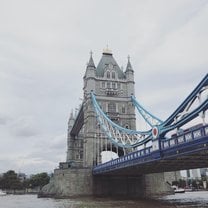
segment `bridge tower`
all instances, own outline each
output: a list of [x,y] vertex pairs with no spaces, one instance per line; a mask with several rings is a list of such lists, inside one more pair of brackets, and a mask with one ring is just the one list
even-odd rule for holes
[[92,101],[91,92],[93,92],[100,107],[111,120],[123,127],[136,130],[136,121],[135,108],[131,101],[131,97],[135,92],[134,71],[128,56],[127,65],[125,69],[120,68],[113,56],[112,52],[108,48],[103,51],[101,58],[96,68],[91,52],[89,61],[87,65],[83,79],[84,84],[83,89],[83,101],[76,116],[71,112],[68,123],[67,152],[66,162],[59,163],[59,168],[54,170],[54,175],[49,184],[43,187],[41,194],[44,196],[60,196],[62,197],[90,195],[112,195],[135,196],[154,195],[160,193],[167,193],[168,189],[165,181],[167,181],[163,173],[143,175],[128,175],[128,172],[124,175],[106,175],[96,176],[92,174],[92,170],[93,166],[98,165],[101,161],[101,153],[106,150],[115,151],[120,157],[126,150],[113,145],[107,138],[101,129],[98,122]]
[[[83,108],[84,116],[84,124],[83,129],[84,135],[83,154],[84,152],[83,163],[83,167],[92,167],[100,162],[100,154],[103,149],[109,150],[113,148],[116,149],[116,147],[109,148],[110,144],[106,144],[107,140],[100,129],[96,117],[93,107],[90,93],[92,92],[96,95],[98,102],[102,109],[108,116],[111,120],[126,128],[136,129],[136,119],[134,106],[132,104],[130,98],[131,95],[134,95],[134,72],[130,62],[129,56],[125,72],[120,68],[113,56],[112,52],[108,48],[103,50],[103,54],[96,68],[91,53],[89,61],[85,73],[84,78],[84,88],[83,86],[84,96]],[[103,143],[103,147],[102,149],[101,143]]]

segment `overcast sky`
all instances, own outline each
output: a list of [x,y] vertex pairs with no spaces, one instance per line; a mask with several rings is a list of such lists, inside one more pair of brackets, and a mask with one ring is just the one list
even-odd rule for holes
[[79,105],[82,95],[83,77],[91,49],[96,66],[97,65],[107,44],[112,51],[117,63],[125,68],[127,63],[127,56],[130,55],[133,68],[135,72],[136,96],[140,103],[154,114],[162,119],[167,118],[188,95],[201,80],[208,71],[208,0],[108,0],[73,0],[0,0],[0,173],[11,169],[29,174],[45,171],[52,172],[60,161],[65,161],[66,155],[66,139],[68,118],[71,110]]

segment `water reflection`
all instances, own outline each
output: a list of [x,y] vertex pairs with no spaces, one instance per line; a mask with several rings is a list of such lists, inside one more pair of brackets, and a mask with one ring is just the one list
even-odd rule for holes
[[162,200],[176,206],[176,207],[183,208],[191,207],[194,208],[203,208],[208,207],[208,191],[198,191],[194,192],[187,192],[185,193],[172,195],[166,196],[160,199]]
[[55,199],[39,198],[35,195],[9,195],[0,197],[0,208],[59,208],[156,208],[154,207],[161,208],[190,208],[188,207],[195,208],[208,208],[208,192],[202,191],[204,192],[189,192],[181,194],[177,194],[163,197],[157,200],[146,200],[142,199],[134,200],[112,199],[108,198],[92,198],[88,197],[84,198],[64,199]]

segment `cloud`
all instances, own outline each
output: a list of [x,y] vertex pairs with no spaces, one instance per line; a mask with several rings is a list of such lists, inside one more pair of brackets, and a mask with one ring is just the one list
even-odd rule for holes
[[137,99],[152,113],[163,119],[167,118],[194,88],[207,72],[208,32],[206,21],[208,17],[208,4],[206,0],[185,0],[167,1],[163,0],[153,1],[149,0],[143,1],[132,0],[131,3],[124,1],[103,1],[99,3],[95,0],[89,0],[87,4],[82,0],[76,2],[65,0],[61,1],[53,0],[36,1],[20,0],[2,0],[0,4],[0,109],[0,157],[1,163],[0,172],[6,171],[12,167],[30,173],[43,170],[51,171],[59,162],[65,160],[67,126],[68,118],[71,109],[77,107],[80,103],[79,98],[83,96],[82,83],[87,61],[89,60],[89,51],[93,49],[93,57],[96,65],[101,57],[103,48],[108,44],[111,49],[118,64],[126,67],[128,54],[130,54],[132,63],[135,73],[135,90]]

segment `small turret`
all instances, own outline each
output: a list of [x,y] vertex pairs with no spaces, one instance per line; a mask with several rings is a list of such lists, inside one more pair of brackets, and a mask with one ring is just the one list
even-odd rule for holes
[[132,66],[130,62],[130,56],[128,56],[128,60],[125,73],[126,75],[127,82],[128,84],[127,86],[128,96],[132,96],[130,95],[134,94],[134,72]]
[[74,144],[74,140],[71,136],[70,134],[75,121],[73,110],[71,110],[70,116],[68,121],[68,125],[67,140],[67,156],[66,160],[68,163],[71,159],[72,161],[73,155],[73,149],[72,151]]
[[74,124],[75,119],[73,114],[73,110],[71,110],[71,111],[68,123],[68,135],[69,135],[72,128]]
[[90,57],[89,61],[87,65],[87,68],[92,68],[90,67],[95,68],[95,66],[92,56],[92,50],[90,53]]
[[84,92],[90,93],[90,92],[95,90],[95,83],[94,79],[96,75],[96,69],[92,56],[92,52],[90,52],[90,58],[88,63],[87,64],[86,73],[85,71],[84,80]]
[[90,53],[90,58],[88,64],[87,62],[87,66],[84,78],[94,77],[95,75],[95,71],[96,69],[93,58],[92,57],[92,50]]
[[126,72],[130,71],[133,72],[134,72],[130,62],[130,56],[126,57],[128,58],[127,67],[126,68]]
[[134,72],[130,62],[130,56],[128,56],[128,60],[125,73],[126,75],[127,80],[129,81],[133,81],[134,83]]

